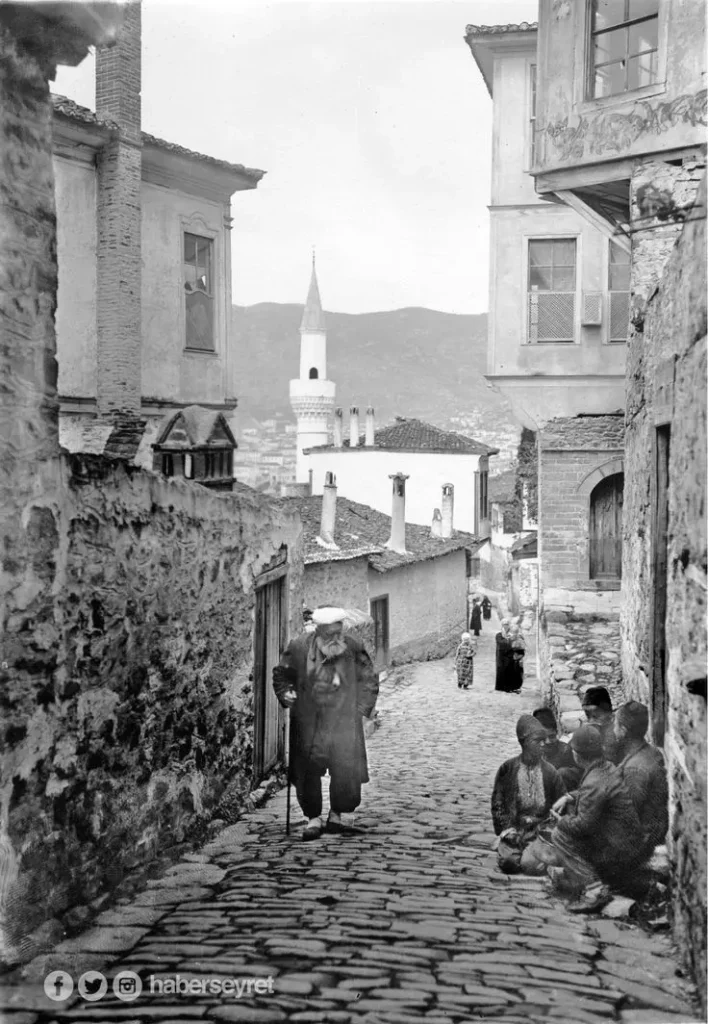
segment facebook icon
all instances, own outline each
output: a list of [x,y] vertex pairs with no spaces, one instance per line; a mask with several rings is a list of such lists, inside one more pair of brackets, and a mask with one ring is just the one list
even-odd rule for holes
[[65,1001],[70,997],[73,991],[74,985],[72,977],[65,971],[58,970],[49,973],[45,978],[44,983],[44,990],[46,995],[54,1001]]

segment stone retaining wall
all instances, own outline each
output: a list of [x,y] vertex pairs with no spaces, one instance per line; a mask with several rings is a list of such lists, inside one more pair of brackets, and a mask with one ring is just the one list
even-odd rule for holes
[[601,619],[596,617],[574,616],[569,613],[546,610],[541,619],[540,646],[541,683],[545,703],[555,711],[561,732],[571,732],[586,720],[581,708],[582,695],[589,686],[601,685],[608,688],[614,708],[624,701],[620,661],[620,619]]

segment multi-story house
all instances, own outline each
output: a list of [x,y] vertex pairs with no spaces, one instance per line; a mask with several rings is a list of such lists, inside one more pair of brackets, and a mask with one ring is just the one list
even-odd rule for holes
[[673,872],[672,911],[675,936],[691,967],[705,1006],[706,950],[706,546],[705,501],[706,471],[706,346],[705,185],[706,93],[705,4],[699,0],[540,0],[534,177],[539,196],[559,197],[592,224],[630,246],[630,326],[628,331],[624,452],[621,651],[622,698],[637,698],[650,706],[652,740],[665,749],[671,797],[669,849]]
[[[142,425],[131,433],[138,463],[202,479],[217,487],[229,486],[232,478],[233,416],[236,405],[236,363],[231,332],[231,196],[256,187],[264,172],[201,154],[141,131],[141,55],[140,4],[128,4],[124,30],[115,47],[98,49],[96,60],[96,112],[54,95],[53,142],[57,205],[59,284],[56,320],[59,378],[61,443],[71,451],[105,451],[118,416],[129,412]],[[154,459],[152,445],[164,442],[173,416],[191,405],[209,410],[220,423],[213,443],[228,449],[214,458],[181,458],[178,470],[172,456]],[[190,433],[180,421],[178,432]]]
[[595,219],[590,221],[556,195],[538,196],[530,171],[537,161],[540,133],[538,104],[539,72],[536,23],[467,27],[466,40],[493,100],[492,186],[490,208],[490,271],[487,378],[507,395],[520,422],[537,434],[539,490],[540,605],[613,615],[618,613],[621,559],[622,448],[625,362],[629,301],[629,258],[627,238]]

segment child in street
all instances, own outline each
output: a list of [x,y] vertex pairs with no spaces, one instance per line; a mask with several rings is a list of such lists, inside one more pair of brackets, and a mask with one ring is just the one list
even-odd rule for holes
[[474,658],[476,653],[477,643],[472,637],[469,632],[464,632],[461,636],[461,641],[457,649],[455,657],[455,667],[456,671],[458,688],[462,688],[467,689],[473,682],[473,670]]

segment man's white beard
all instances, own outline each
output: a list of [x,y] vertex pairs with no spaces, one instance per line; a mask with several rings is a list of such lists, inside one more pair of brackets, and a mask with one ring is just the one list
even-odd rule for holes
[[338,637],[327,640],[321,637],[317,637],[317,645],[320,652],[326,660],[334,660],[344,654],[346,650],[346,643],[343,637]]

